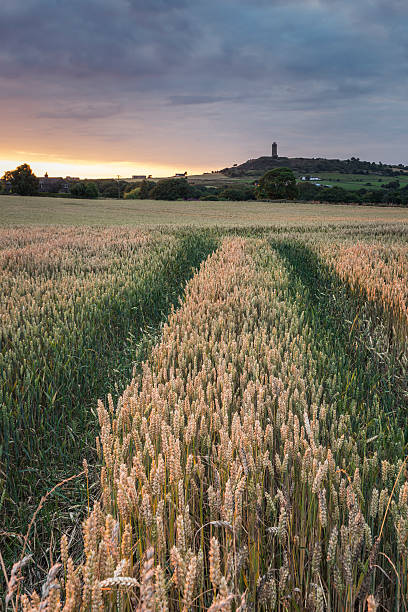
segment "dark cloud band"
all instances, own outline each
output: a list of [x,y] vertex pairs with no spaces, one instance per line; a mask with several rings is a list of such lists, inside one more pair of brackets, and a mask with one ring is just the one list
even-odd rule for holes
[[[178,121],[177,108],[201,109],[197,129],[203,129],[203,122],[225,117],[224,124],[263,134],[265,116],[279,113],[281,126],[288,124],[287,113],[331,112],[335,108],[350,108],[349,124],[357,117],[370,117],[368,110],[388,109],[395,119],[406,102],[405,79],[408,69],[407,23],[408,5],[404,0],[225,0],[72,0],[63,3],[52,0],[3,0],[0,22],[0,101],[3,117],[12,99],[17,99],[30,120],[76,122],[110,119],[122,125],[131,117],[138,117],[133,126],[140,133],[140,124],[155,117],[156,123],[166,122]],[[342,114],[331,118],[340,134],[343,129]],[[116,129],[126,143],[126,130]],[[309,128],[306,124],[302,127],[305,137]]]

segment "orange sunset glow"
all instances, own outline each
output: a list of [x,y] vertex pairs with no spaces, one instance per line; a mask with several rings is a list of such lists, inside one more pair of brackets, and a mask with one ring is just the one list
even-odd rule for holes
[[29,159],[32,170],[38,176],[42,176],[46,173],[51,176],[69,176],[83,178],[115,178],[119,176],[122,178],[129,178],[135,175],[151,175],[155,177],[166,177],[174,175],[178,171],[183,171],[187,170],[189,174],[199,174],[207,170],[203,168],[187,168],[148,163],[144,165],[140,162],[115,161],[107,162],[92,160],[80,160],[76,161],[68,159],[61,159],[41,157],[36,161],[36,156],[24,155],[22,157],[11,159],[0,159],[0,176],[10,168],[15,168]]

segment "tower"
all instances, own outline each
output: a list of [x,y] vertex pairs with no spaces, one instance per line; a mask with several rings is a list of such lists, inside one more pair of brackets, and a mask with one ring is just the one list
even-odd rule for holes
[[272,158],[276,159],[277,157],[278,159],[278,147],[276,142],[273,142],[272,147]]

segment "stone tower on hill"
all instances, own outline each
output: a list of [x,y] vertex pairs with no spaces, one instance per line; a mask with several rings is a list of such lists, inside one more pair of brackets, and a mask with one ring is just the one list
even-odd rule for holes
[[272,158],[278,158],[278,147],[276,142],[273,142],[272,147]]

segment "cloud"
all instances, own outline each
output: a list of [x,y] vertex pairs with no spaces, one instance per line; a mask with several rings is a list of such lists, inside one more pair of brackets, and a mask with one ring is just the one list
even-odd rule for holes
[[68,4],[42,0],[31,2],[22,11],[23,1],[18,0],[0,24],[0,66],[2,74],[12,77],[30,75],[77,79],[93,79],[103,76],[111,79],[127,77],[146,78],[163,75],[173,62],[181,61],[192,45],[192,34],[184,16],[172,10],[167,12],[157,7],[165,2],[149,2],[149,10],[138,8],[141,3],[103,0],[71,0]]
[[[262,88],[309,83],[337,83],[341,80],[359,79],[372,80],[375,87],[381,79],[392,79],[397,71],[407,69],[406,47],[399,31],[399,18],[408,9],[398,0],[389,0],[386,12],[384,1],[363,0],[357,4],[348,0],[331,0],[252,1],[209,0],[205,3],[183,0],[152,0],[148,3],[141,0],[72,0],[68,3],[56,3],[52,0],[16,0],[6,4],[6,17],[0,25],[0,71],[4,78],[66,82],[68,87],[75,83],[84,91],[91,82],[101,93],[118,85],[127,92],[162,91],[174,100],[178,96],[223,98],[242,94],[251,95],[252,84],[258,81]],[[385,11],[387,20],[381,19]]]
[[56,109],[37,112],[36,117],[40,119],[68,119],[81,120],[105,119],[117,115],[120,111],[121,108],[119,104],[108,103],[100,102],[102,103],[91,104],[83,103],[85,104],[64,105]]
[[174,95],[169,97],[170,104],[175,105],[192,105],[213,104],[221,102],[232,102],[242,100],[238,97],[219,96],[205,95]]
[[[394,138],[398,140],[394,122],[405,105],[406,93],[405,78],[408,72],[408,47],[406,33],[408,5],[404,0],[216,0],[74,0],[65,3],[51,0],[3,0],[0,27],[0,112],[8,119],[4,137],[19,140],[41,138],[44,146],[60,147],[64,123],[81,125],[81,131],[76,136],[77,147],[87,149],[87,138],[105,148],[108,156],[115,145],[117,155],[130,154],[138,147],[148,148],[151,155],[168,155],[176,138],[182,139],[186,150],[191,151],[198,141],[219,141],[216,149],[227,156],[234,147],[244,151],[251,134],[258,147],[268,131],[289,136],[295,123],[299,140],[307,140],[311,124],[303,119],[315,113],[313,122],[329,115],[332,129],[342,133],[346,122],[373,130],[368,109],[381,114],[381,132],[376,132],[378,138],[386,139],[386,115]],[[151,135],[156,136],[163,145],[151,146]]]

